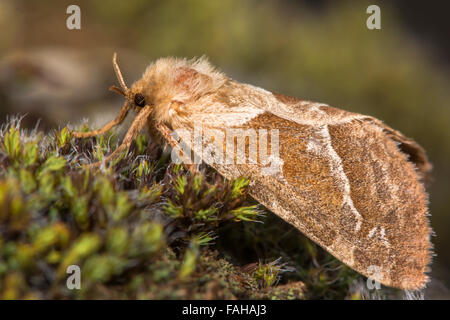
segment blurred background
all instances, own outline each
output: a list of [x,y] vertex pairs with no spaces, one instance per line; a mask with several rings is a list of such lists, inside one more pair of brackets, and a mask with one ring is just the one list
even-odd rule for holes
[[[450,287],[450,107],[450,60],[448,10],[437,2],[407,1],[320,1],[268,0],[264,1],[214,0],[174,0],[146,1],[142,0],[66,1],[0,0],[0,122],[4,122],[10,114],[26,114],[23,125],[32,129],[39,123],[40,130],[50,130],[70,123],[77,124],[88,117],[94,126],[112,119],[121,106],[122,98],[108,91],[108,87],[116,82],[111,63],[112,53],[118,51],[120,66],[128,84],[139,78],[148,63],[161,56],[180,56],[189,57],[207,55],[214,64],[238,81],[250,83],[269,90],[320,102],[351,111],[374,116],[419,142],[427,151],[434,166],[433,179],[429,187],[430,197],[431,224],[436,234],[433,238],[436,255],[432,267],[435,286]],[[366,9],[372,3],[381,7],[381,30],[368,30],[366,26]],[[67,30],[67,6],[75,4],[81,8],[81,30]]]

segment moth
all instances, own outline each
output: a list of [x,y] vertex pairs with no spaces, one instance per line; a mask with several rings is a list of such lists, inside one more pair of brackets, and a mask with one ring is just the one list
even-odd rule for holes
[[[101,129],[90,132],[73,132],[74,137],[84,138],[102,134],[122,122],[132,108],[137,114],[121,144],[104,162],[109,162],[127,149],[141,130],[146,129],[153,138],[170,144],[174,150],[189,150],[188,155],[194,155],[229,180],[245,175],[251,178],[249,194],[266,207],[299,230],[338,259],[356,271],[387,286],[411,290],[423,288],[427,284],[432,252],[430,239],[431,231],[428,219],[428,197],[423,183],[432,167],[424,151],[417,143],[373,117],[341,110],[322,103],[316,103],[272,92],[233,80],[212,66],[206,58],[192,59],[161,58],[148,66],[142,77],[129,88],[125,83],[114,53],[113,64],[120,86],[111,86],[111,90],[125,96],[125,102],[118,116]],[[200,130],[200,135],[186,133]],[[236,133],[230,137],[224,137],[231,131]],[[239,139],[244,143],[233,143]],[[192,162],[186,166],[196,166]]]

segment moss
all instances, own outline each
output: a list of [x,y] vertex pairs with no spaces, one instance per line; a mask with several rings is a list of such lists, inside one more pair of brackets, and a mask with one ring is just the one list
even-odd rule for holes
[[[0,297],[4,299],[234,299],[303,299],[309,297],[346,297],[352,281],[357,276],[300,235],[297,231],[262,208],[247,196],[248,179],[244,177],[229,182],[207,167],[193,176],[181,166],[170,163],[167,156],[144,136],[140,136],[120,160],[101,170],[86,170],[83,165],[98,160],[98,154],[92,151],[101,149],[102,153],[111,152],[120,140],[106,144],[103,138],[73,139],[66,127],[49,135],[32,136],[21,130],[19,123],[13,121],[0,130]],[[71,265],[79,265],[81,272],[81,290],[70,290],[66,287],[67,269]],[[326,266],[341,267],[340,271],[327,271]],[[339,279],[339,284],[333,283],[333,279]]]

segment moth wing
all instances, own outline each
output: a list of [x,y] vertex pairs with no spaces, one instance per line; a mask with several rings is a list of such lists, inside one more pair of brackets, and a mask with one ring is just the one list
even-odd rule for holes
[[[205,150],[210,151],[211,144],[226,150],[226,141],[221,139],[203,140],[202,156],[205,161],[229,180],[244,175],[251,176],[250,194],[262,204],[298,229],[337,258],[358,272],[389,286],[405,289],[423,288],[427,281],[426,274],[431,258],[430,228],[427,217],[427,196],[420,177],[430,168],[423,150],[414,142],[373,118],[344,111],[324,105],[315,104],[288,97],[274,95],[282,106],[273,106],[244,124],[232,128],[245,130],[232,137],[233,142],[244,137],[245,144],[237,144],[232,165],[205,155]],[[261,128],[269,137],[265,148],[262,134],[258,137],[256,150],[251,150],[252,130],[258,133]],[[239,162],[237,155],[241,150],[247,158],[246,163]],[[229,135],[223,127],[217,128],[211,127],[205,131],[221,131]],[[398,148],[403,143],[407,143],[409,149]],[[271,156],[263,158],[267,148]],[[263,159],[269,159],[270,163],[261,164]],[[414,153],[421,157],[409,157]],[[255,163],[255,151],[258,156]]]
[[284,114],[290,116],[293,114],[303,116],[306,112],[310,122],[314,123],[314,118],[317,118],[317,112],[313,112],[311,117],[311,110],[317,109],[318,106],[323,109],[323,114],[319,116],[320,120],[317,122],[331,123],[336,122],[340,123],[353,120],[368,122],[372,122],[384,130],[387,136],[397,143],[400,150],[409,157],[407,159],[415,165],[422,180],[427,181],[432,167],[423,148],[412,139],[405,136],[400,132],[391,128],[375,118],[368,116],[350,112],[335,108],[319,103],[315,103],[288,96],[282,94],[272,93],[273,97],[286,107],[290,111],[278,112],[278,106],[266,108],[269,112],[280,115]]

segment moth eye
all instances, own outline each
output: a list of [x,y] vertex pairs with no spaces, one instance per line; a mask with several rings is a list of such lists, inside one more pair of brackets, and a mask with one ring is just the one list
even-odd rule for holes
[[145,97],[142,94],[138,93],[137,93],[134,98],[134,101],[135,105],[139,106],[140,107],[144,107],[146,103],[145,101]]

